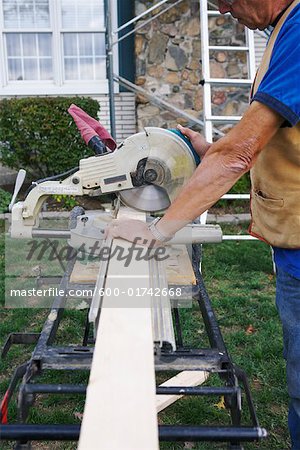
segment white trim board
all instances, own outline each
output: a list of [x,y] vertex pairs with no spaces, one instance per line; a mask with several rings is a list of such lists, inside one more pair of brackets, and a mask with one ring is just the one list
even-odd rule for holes
[[[87,393],[78,450],[159,450],[157,419],[155,396],[155,378],[150,296],[146,296],[141,299],[139,305],[132,305],[132,299],[124,294],[118,298],[104,295]],[[106,288],[113,288],[117,285],[121,292],[125,292],[130,288],[145,288],[149,282],[149,266],[146,260],[138,261],[132,260],[128,267],[124,267],[124,261],[115,260],[109,262],[107,277]],[[127,248],[132,244],[116,238],[112,244]],[[115,275],[121,274],[125,276],[116,280]],[[131,307],[126,307],[126,303],[131,303]]]

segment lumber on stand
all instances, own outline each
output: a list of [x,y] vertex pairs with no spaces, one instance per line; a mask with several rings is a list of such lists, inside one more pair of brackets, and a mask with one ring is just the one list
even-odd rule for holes
[[[202,384],[206,381],[209,376],[209,373],[204,371],[183,371],[161,384],[160,386],[169,387],[173,386],[180,387],[190,387],[197,386]],[[156,407],[158,413],[172,404],[176,401],[183,397],[183,395],[156,395]]]
[[[128,266],[123,265],[125,261],[113,256],[109,263],[91,370],[79,443],[79,450],[155,450],[159,449],[155,393],[155,377],[151,315],[151,299],[146,289],[149,285],[149,268],[147,259],[137,261],[133,258]],[[113,240],[112,253],[117,246],[128,252],[131,244],[122,240]],[[130,216],[139,219],[144,218],[140,213],[135,212]],[[134,295],[142,289],[145,294],[141,296]]]
[[[191,262],[185,245],[177,245],[168,246],[167,250],[169,255],[169,257],[166,263],[166,273],[169,284],[175,286],[188,286],[195,285],[196,281]],[[80,261],[76,261],[75,265],[70,278],[70,283],[95,283],[98,275],[100,265],[99,261],[89,261],[88,263]]]

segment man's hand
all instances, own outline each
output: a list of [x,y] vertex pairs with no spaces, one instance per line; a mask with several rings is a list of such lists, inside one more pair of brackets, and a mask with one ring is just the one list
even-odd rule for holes
[[190,140],[192,145],[197,153],[200,157],[202,159],[209,148],[210,148],[211,144],[207,142],[203,136],[199,133],[188,128],[184,127],[180,125],[177,125],[177,129],[185,136]]
[[117,219],[112,221],[108,227],[107,232],[107,237],[112,239],[115,238],[119,238],[124,239],[131,242],[135,242],[136,244],[151,248],[161,246],[164,244],[159,241],[155,240],[155,239],[145,222],[139,220],[125,219]]

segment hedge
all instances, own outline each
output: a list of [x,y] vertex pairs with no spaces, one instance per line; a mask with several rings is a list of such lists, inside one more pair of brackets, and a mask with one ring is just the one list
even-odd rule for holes
[[35,179],[55,175],[77,166],[80,159],[92,154],[91,150],[85,144],[72,118],[67,111],[70,105],[74,103],[88,113],[91,117],[97,118],[97,114],[100,108],[99,102],[91,98],[81,97],[30,97],[20,98],[4,99],[0,101],[0,160],[4,165],[16,170],[23,168],[27,171],[31,179]]
[[0,189],[0,213],[4,213],[8,211],[8,207],[10,203],[12,196],[12,194],[8,192],[1,188]]

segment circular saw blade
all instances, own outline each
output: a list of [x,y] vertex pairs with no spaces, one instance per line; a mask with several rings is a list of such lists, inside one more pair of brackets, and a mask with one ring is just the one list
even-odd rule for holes
[[144,173],[147,173],[148,169],[156,171],[160,175],[156,180],[151,183],[164,189],[171,201],[173,201],[179,193],[182,187],[191,177],[196,167],[195,159],[191,150],[184,140],[176,134],[171,131],[154,127],[149,127],[145,129],[146,133],[144,137],[144,142],[147,143],[148,151],[148,155]]
[[170,206],[170,200],[166,190],[159,186],[153,185],[145,185],[140,187],[129,189],[124,190],[119,193],[121,200],[125,205],[142,211],[150,212],[154,212],[164,210]]

